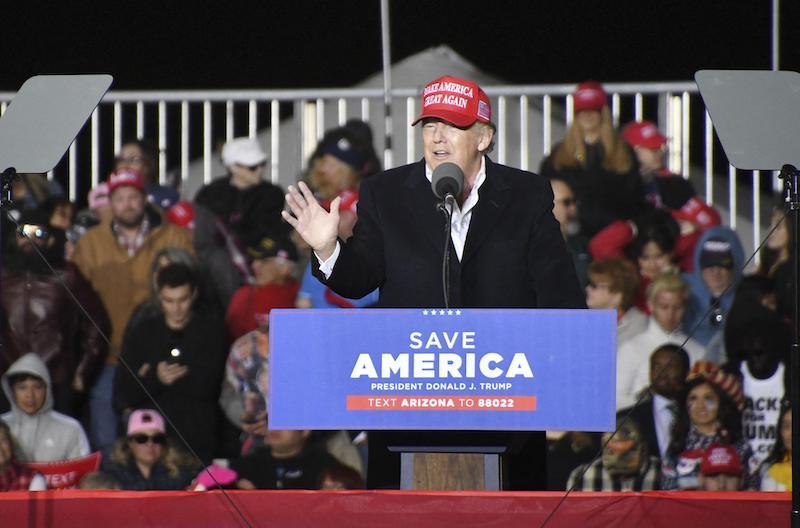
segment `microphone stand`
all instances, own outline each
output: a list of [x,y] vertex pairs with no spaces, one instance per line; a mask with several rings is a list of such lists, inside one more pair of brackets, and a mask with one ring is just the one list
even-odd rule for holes
[[[4,210],[9,207],[13,206],[12,191],[12,183],[19,178],[19,177],[14,167],[9,167],[0,174],[0,210]],[[0,223],[0,249],[2,246],[2,223]]]
[[800,413],[800,381],[798,377],[800,366],[800,253],[800,187],[800,172],[793,165],[783,165],[780,176],[784,184],[784,202],[787,215],[791,220],[793,229],[792,254],[794,301],[793,321],[794,333],[794,339],[790,354],[790,391],[792,414],[792,444],[791,448],[792,462],[792,493],[791,526],[795,528],[800,528],[800,419],[797,418]]
[[446,218],[442,270],[442,279],[444,298],[444,308],[448,310],[450,303],[450,285],[449,262],[449,249],[451,236],[452,214],[455,203],[455,198],[452,193],[448,192],[442,201],[437,204],[437,209],[443,212]]

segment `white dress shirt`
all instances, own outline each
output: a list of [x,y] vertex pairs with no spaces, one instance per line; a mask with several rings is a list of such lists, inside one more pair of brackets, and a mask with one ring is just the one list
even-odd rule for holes
[[674,401],[654,393],[652,402],[653,408],[653,414],[658,445],[661,459],[664,460],[665,456],[671,437],[671,430],[675,415],[676,405]]

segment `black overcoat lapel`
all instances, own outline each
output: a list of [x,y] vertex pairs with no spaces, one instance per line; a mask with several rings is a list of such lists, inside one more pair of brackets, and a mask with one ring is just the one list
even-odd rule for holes
[[486,178],[479,190],[479,200],[473,211],[462,260],[462,266],[476,253],[496,225],[511,198],[511,187],[498,171],[498,167],[487,158],[486,163]]
[[425,175],[425,167],[424,162],[419,162],[414,165],[406,176],[404,188],[405,195],[403,199],[408,211],[409,226],[413,226],[416,232],[423,235],[420,239],[421,244],[433,244],[437,254],[440,259],[443,251],[445,220],[445,215],[437,209],[437,200]]

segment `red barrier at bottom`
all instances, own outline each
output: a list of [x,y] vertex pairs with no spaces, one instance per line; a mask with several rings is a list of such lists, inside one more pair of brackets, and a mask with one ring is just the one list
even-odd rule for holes
[[[244,526],[292,528],[296,527],[467,528],[531,528],[541,526],[563,495],[555,492],[430,492],[362,491],[329,492],[309,491],[229,491],[225,496],[220,492],[147,492],[54,490],[38,492],[14,492],[0,494],[0,524],[4,527],[92,527],[115,528],[138,527],[211,527]],[[572,526],[691,527],[789,527],[790,493],[759,493],[649,492],[645,493],[572,493],[546,525],[551,528]]]

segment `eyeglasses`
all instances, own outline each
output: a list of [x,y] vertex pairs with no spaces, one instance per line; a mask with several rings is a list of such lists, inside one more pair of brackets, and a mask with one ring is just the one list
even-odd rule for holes
[[154,435],[140,434],[132,435],[128,439],[138,444],[145,444],[149,442],[158,445],[166,445],[167,437],[163,433],[159,433]]
[[39,225],[31,224],[25,224],[19,227],[19,231],[20,235],[29,238],[35,238],[41,240],[46,240],[49,236],[49,232],[43,227]]
[[610,288],[610,284],[608,283],[603,282],[597,283],[590,280],[589,282],[588,280],[587,286],[593,289],[606,288]]
[[239,166],[247,169],[253,172],[265,167],[267,162],[263,162],[258,164],[252,165],[236,164]]

